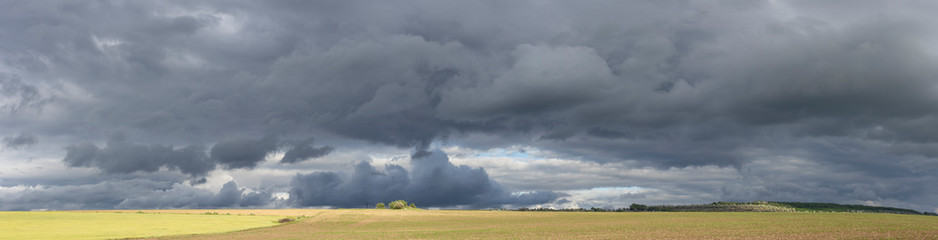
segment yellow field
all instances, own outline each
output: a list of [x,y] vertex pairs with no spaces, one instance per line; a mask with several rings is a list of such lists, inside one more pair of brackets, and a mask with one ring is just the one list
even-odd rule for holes
[[[875,239],[879,238],[918,239],[938,239],[938,217],[913,215],[847,213],[674,213],[652,212],[619,213],[613,212],[531,212],[487,211],[359,210],[352,209],[345,210],[288,209],[284,210],[226,210],[221,213],[308,216],[297,223],[230,233],[168,237],[163,239],[505,239],[739,239]],[[205,210],[175,210],[171,211],[153,211],[168,213],[197,213]]]
[[105,239],[175,235],[225,232],[276,225],[277,216],[232,216],[224,215],[142,214],[135,211],[118,213],[114,211],[84,212],[0,212],[0,239]]
[[[94,239],[152,236],[171,234],[191,234],[163,237],[158,239],[501,239],[756,239],[938,239],[938,217],[914,215],[848,213],[747,213],[577,212],[450,211],[345,209],[341,210],[291,209],[269,210],[242,209],[238,210],[143,210],[146,214],[138,213],[134,210],[119,214],[89,211],[79,212],[0,212],[0,239],[35,239],[54,235],[61,239]],[[179,225],[217,233],[190,235],[197,232],[175,232],[163,231]],[[275,225],[274,221],[285,216],[301,217],[298,222],[260,228],[255,227]],[[15,228],[8,227],[12,221],[14,225],[29,222],[33,229]],[[221,215],[202,215],[206,212],[217,212]],[[219,228],[207,230],[212,227],[230,227],[226,230]]]

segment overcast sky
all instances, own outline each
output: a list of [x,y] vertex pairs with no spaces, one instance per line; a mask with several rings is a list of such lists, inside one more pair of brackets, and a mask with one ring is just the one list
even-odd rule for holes
[[625,207],[631,204],[691,204],[718,201],[799,201],[892,206],[927,211],[938,211],[938,47],[938,3],[931,1],[616,1],[481,0],[477,1],[405,0],[397,1],[325,0],[307,1],[2,1],[0,28],[0,210],[164,208],[359,207],[402,198],[422,207],[453,208],[532,207]]

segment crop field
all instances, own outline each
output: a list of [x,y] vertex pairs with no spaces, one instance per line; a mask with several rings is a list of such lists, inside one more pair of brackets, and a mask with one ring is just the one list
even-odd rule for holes
[[[145,214],[127,211],[123,213],[65,212],[40,212],[0,213],[0,239],[32,239],[55,236],[60,239],[95,239],[162,236],[157,239],[442,239],[491,239],[495,238],[524,239],[791,239],[876,239],[880,238],[905,239],[938,239],[938,216],[862,213],[830,213],[676,212],[553,212],[386,210],[352,209],[329,210],[313,209],[287,209],[275,210],[239,209],[234,210],[142,210]],[[156,229],[170,229],[181,224],[200,231],[161,232]],[[22,225],[24,221],[33,223],[32,229],[10,228],[9,223]],[[298,221],[276,225],[276,220],[292,215]],[[219,215],[205,215],[206,211],[217,212]]]
[[225,232],[276,225],[278,218],[274,216],[243,216],[192,214],[148,214],[124,211],[75,212],[67,211],[57,212],[0,212],[0,239],[106,239],[208,233]]

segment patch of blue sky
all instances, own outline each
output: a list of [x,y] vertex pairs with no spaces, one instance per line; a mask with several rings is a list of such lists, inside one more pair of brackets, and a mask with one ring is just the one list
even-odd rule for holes
[[498,148],[500,149],[493,149],[488,151],[482,152],[477,154],[476,157],[504,157],[517,159],[522,160],[529,160],[536,159],[536,157],[526,151],[513,149],[504,149]]
[[624,192],[636,192],[640,191],[645,188],[635,186],[631,186],[629,187],[598,187],[592,188],[589,190],[594,191],[605,191]]

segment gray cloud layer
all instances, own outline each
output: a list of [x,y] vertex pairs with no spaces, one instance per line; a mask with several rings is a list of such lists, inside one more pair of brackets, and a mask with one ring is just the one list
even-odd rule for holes
[[[110,137],[105,148],[98,148],[95,144],[88,142],[83,142],[66,146],[66,155],[63,161],[69,167],[93,167],[101,169],[108,173],[154,172],[163,167],[196,177],[203,176],[216,168],[216,163],[226,169],[253,169],[269,155],[277,151],[282,143],[273,137],[267,137],[259,139],[242,138],[228,139],[220,141],[207,151],[204,146],[192,145],[182,148],[160,145],[145,145],[128,143],[122,134]],[[312,140],[304,140],[291,145],[281,161],[283,163],[294,163],[304,160],[325,156],[331,152],[332,146],[312,147]]]
[[171,169],[177,169],[184,173],[196,176],[200,176],[215,168],[215,163],[206,158],[203,147],[193,146],[177,149],[171,146],[153,145],[141,145],[129,143],[120,136],[109,139],[106,148],[99,148],[91,142],[84,142],[71,145],[66,148],[67,154],[63,160],[69,167],[94,167],[102,169],[107,173],[131,173],[139,171],[152,172],[159,170],[162,166]]
[[423,207],[469,207],[476,208],[510,206],[522,206],[552,202],[565,194],[547,191],[531,192],[520,194],[509,192],[489,177],[484,169],[453,165],[443,151],[435,150],[422,157],[411,159],[410,164],[414,167],[410,173],[399,165],[388,164],[384,172],[378,171],[367,162],[359,162],[348,176],[333,172],[320,172],[303,175],[299,173],[293,180],[290,192],[292,203],[301,206],[324,206],[357,207],[367,203],[388,202],[400,199],[406,199]]
[[263,161],[268,154],[277,150],[277,140],[269,137],[261,139],[244,139],[224,140],[213,146],[210,152],[212,159],[225,167],[230,169],[237,168],[246,168],[250,169],[256,167],[257,163]]
[[116,180],[94,184],[42,187],[16,187],[5,189],[0,189],[4,194],[0,195],[0,210],[8,211],[13,210],[17,211],[47,209],[52,210],[111,209],[218,208],[265,207],[277,207],[273,205],[276,200],[271,197],[269,193],[257,192],[245,193],[245,189],[241,188],[233,181],[226,183],[222,189],[216,193],[182,184],[142,179]]
[[315,147],[312,146],[313,142],[312,138],[307,140],[299,141],[294,143],[290,147],[285,153],[279,162],[284,163],[296,163],[308,160],[314,158],[318,158],[327,155],[335,149],[331,146]]
[[37,144],[38,138],[34,135],[30,133],[18,133],[20,134],[4,137],[2,141],[6,148],[12,148],[16,149],[16,148],[29,146]]
[[[296,167],[346,147],[362,147],[351,140],[410,149],[418,160],[436,143],[479,149],[522,145],[546,150],[558,157],[601,163],[624,163],[633,168],[678,169],[716,167],[735,168],[750,181],[717,183],[727,199],[775,198],[834,201],[872,201],[933,210],[933,174],[938,168],[936,69],[936,4],[928,1],[887,2],[739,1],[445,1],[411,0],[394,2],[353,0],[349,1],[249,2],[105,1],[86,3],[43,1],[7,2],[0,12],[0,54],[0,123],[5,145],[15,150],[44,149],[42,155],[64,154],[66,165],[95,167],[109,173],[151,172],[166,168],[199,177],[213,170],[256,169],[265,157],[286,148],[281,162]],[[299,176],[296,181],[348,184],[351,180],[325,174]],[[770,163],[793,157],[825,168],[813,172],[811,164],[777,168]],[[93,144],[115,133],[124,133],[139,144],[110,140],[104,149]],[[307,139],[310,135],[329,146],[316,147],[304,142],[281,142],[276,139]],[[13,138],[25,131],[44,141],[34,145]],[[751,174],[769,169],[780,171],[769,175]],[[473,205],[440,200],[439,205]],[[639,184],[644,186],[669,185],[655,181]],[[844,173],[843,178],[825,178],[833,173]],[[555,169],[541,176],[557,176]]]

